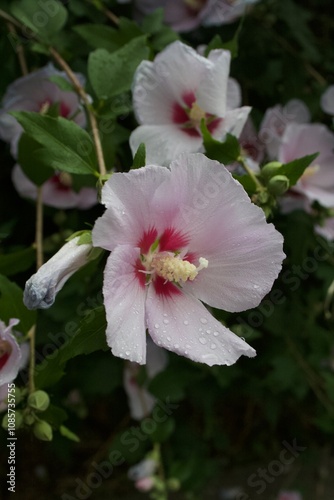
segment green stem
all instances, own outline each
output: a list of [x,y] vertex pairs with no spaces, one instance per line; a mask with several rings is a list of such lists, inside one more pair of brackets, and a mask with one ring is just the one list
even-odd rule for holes
[[261,182],[259,180],[254,173],[248,166],[243,156],[241,154],[237,159],[238,163],[242,166],[247,173],[254,182],[257,187],[257,191],[261,191],[265,189]]

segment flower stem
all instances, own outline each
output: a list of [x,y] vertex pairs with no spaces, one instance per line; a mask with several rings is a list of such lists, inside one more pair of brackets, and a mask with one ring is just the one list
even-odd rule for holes
[[263,190],[264,188],[264,186],[262,184],[251,169],[248,166],[243,156],[241,154],[237,159],[237,160],[247,173],[254,182],[256,186],[258,191]]

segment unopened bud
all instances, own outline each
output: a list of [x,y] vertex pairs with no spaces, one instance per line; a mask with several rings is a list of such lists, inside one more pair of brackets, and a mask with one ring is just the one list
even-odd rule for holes
[[32,413],[29,413],[24,416],[24,423],[29,426],[33,424],[36,420],[36,416]]
[[275,195],[281,195],[286,192],[289,188],[289,180],[286,176],[282,175],[276,175],[270,179],[267,186],[269,192]]
[[50,403],[50,399],[48,395],[45,391],[39,390],[29,395],[28,400],[28,405],[32,408],[39,411],[44,411],[48,408]]
[[41,420],[40,420],[36,422],[35,423],[33,427],[33,431],[36,438],[41,440],[44,441],[51,441],[53,437],[53,435],[52,428],[48,422]]
[[36,274],[33,275],[26,283],[23,300],[28,309],[49,308],[54,302],[56,295],[62,288],[65,283],[73,274],[90,260],[90,254],[93,247],[91,244],[80,244],[79,239],[79,235],[69,241],[48,261],[40,267]]
[[277,161],[273,161],[263,166],[263,168],[261,170],[261,176],[265,179],[269,180],[269,179],[277,174],[279,170],[282,166],[282,163]]
[[[11,414],[11,418],[10,420],[7,412],[2,419],[2,426],[6,431],[14,425],[15,429],[19,429],[22,425],[23,421],[23,417],[21,412],[17,411],[14,412],[16,413]],[[15,415],[15,419],[13,418],[13,415]]]

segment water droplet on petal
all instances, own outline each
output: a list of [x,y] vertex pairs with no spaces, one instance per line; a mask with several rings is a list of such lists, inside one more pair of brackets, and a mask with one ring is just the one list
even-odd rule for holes
[[167,341],[171,341],[171,337],[167,336]]
[[260,288],[259,285],[253,285],[254,290],[255,289],[259,289]]
[[200,337],[199,340],[200,343],[204,345],[208,342],[207,341],[204,337]]
[[191,346],[188,344],[187,343],[185,347],[188,349],[191,349]]
[[203,324],[207,324],[207,319],[203,318],[200,318],[200,322]]
[[219,332],[216,331],[212,334],[216,337],[219,336]]
[[190,323],[186,320],[182,323],[184,323],[184,325],[188,325]]
[[153,326],[157,329],[158,329],[160,325],[157,323]]
[[209,363],[213,364],[218,362],[218,357],[216,355],[212,354],[205,354],[201,356],[203,361],[205,361]]
[[216,349],[217,345],[214,343],[213,342],[210,346],[211,349]]
[[209,329],[205,331],[207,332],[205,333],[210,334],[211,332],[211,330]]
[[130,351],[125,351],[126,356],[129,356],[130,355]]
[[168,323],[169,325],[169,320],[165,319],[164,318],[163,323],[167,325]]
[[179,348],[179,344],[174,344],[174,348],[176,349]]

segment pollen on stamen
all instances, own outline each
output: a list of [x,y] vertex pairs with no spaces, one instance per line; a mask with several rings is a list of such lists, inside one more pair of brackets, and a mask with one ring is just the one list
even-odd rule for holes
[[207,259],[203,258],[199,258],[199,266],[197,267],[193,264],[187,261],[171,255],[161,255],[156,257],[152,263],[152,265],[157,275],[163,278],[167,281],[176,283],[185,282],[188,280],[193,281],[197,276],[199,271],[207,267],[208,263]]

